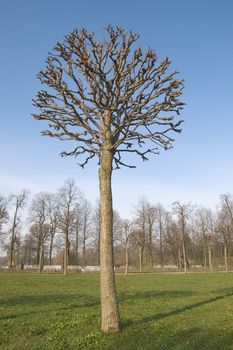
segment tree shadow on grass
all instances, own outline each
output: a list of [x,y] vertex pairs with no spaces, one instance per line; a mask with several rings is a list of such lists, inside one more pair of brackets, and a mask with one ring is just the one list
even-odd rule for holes
[[[36,295],[19,296],[16,298],[8,298],[1,300],[0,304],[6,311],[6,307],[9,307],[9,311],[8,315],[1,315],[0,320],[12,319],[27,316],[32,314],[47,313],[49,309],[43,310],[38,308],[43,307],[54,306],[54,311],[64,311],[72,309],[82,308],[89,307],[97,306],[101,303],[98,298],[94,298],[89,295],[72,295],[51,294],[47,295]],[[17,313],[12,314],[10,311],[14,310],[18,307],[21,308]],[[31,311],[23,312],[27,308]]]
[[92,296],[85,294],[81,295],[79,294],[75,295],[69,294],[66,295],[62,294],[48,294],[46,295],[42,294],[40,295],[25,295],[16,297],[6,298],[2,300],[1,301],[1,306],[18,306],[31,305],[29,306],[36,305],[41,305],[59,303],[66,304],[73,303],[73,305],[77,307],[80,306],[80,307],[87,306],[91,306],[95,305],[99,303],[99,299],[95,298]]
[[[87,294],[79,294],[75,295],[71,294],[58,294],[53,294],[29,295],[25,295],[14,297],[4,298],[1,301],[1,306],[5,307],[22,306],[27,306],[31,307],[52,304],[58,304],[65,305],[63,308],[65,309],[83,307],[95,306],[100,304],[100,299]],[[122,293],[118,295],[119,302],[123,302],[127,300],[149,299],[154,298],[163,298],[186,297],[191,296],[196,292],[184,291],[179,291],[176,290],[172,291],[151,291],[139,292],[131,294],[126,293]]]
[[127,332],[124,334],[118,335],[113,339],[111,343],[107,348],[109,350],[181,350],[228,350],[232,349],[233,342],[232,341],[232,332],[229,330],[224,330],[212,329],[197,327],[184,327],[184,329],[177,330],[175,331],[171,329],[153,331],[152,329],[146,328],[137,332]]
[[233,287],[228,287],[226,288],[222,288],[215,290],[214,291],[214,292],[219,293],[224,293],[226,295],[230,294],[228,295],[233,295]]
[[119,301],[122,302],[129,300],[134,300],[145,299],[164,298],[177,298],[190,297],[197,293],[196,291],[184,290],[173,290],[157,291],[151,290],[153,291],[145,291],[133,293],[132,294],[127,292],[120,293],[118,296]]
[[[213,304],[216,302],[233,296],[233,289],[225,289],[226,294],[217,296],[181,307],[175,309],[167,312],[157,314],[152,316],[144,317],[139,320],[135,320],[129,319],[122,322],[123,331],[120,336],[116,336],[112,341],[112,343],[108,348],[108,350],[138,350],[209,350],[228,350],[233,349],[233,331],[226,329],[210,329],[207,327],[185,327],[179,330],[173,329],[166,329],[164,325],[153,323],[153,321],[158,321],[187,312],[206,305]],[[146,292],[141,295],[138,295],[138,298],[149,297],[163,296],[163,293],[156,294]],[[180,292],[171,291],[171,294],[165,292],[164,296],[183,296]],[[182,290],[184,296],[189,296],[189,294]]]
[[136,320],[136,321],[130,319],[128,320],[123,321],[123,326],[128,326],[140,324],[144,324],[153,321],[157,321],[166,318],[170,316],[174,316],[187,311],[197,308],[201,306],[207,305],[226,298],[229,297],[233,296],[233,292],[232,292],[222,295],[221,295],[205,300],[199,302],[186,305],[180,308],[177,308],[171,311],[163,313],[160,313],[152,316],[144,317],[140,320]]

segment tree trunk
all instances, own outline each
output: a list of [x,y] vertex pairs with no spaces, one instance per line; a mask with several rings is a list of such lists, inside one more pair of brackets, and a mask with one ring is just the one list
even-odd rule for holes
[[184,268],[184,272],[187,273],[187,267],[186,252],[184,240],[182,243],[183,257]]
[[149,230],[149,265],[152,270],[153,267],[153,261],[152,246],[152,227],[150,227]]
[[221,243],[219,246],[219,255],[220,259],[219,264],[222,265],[224,264],[223,259],[223,247]]
[[42,239],[40,243],[40,247],[39,262],[39,272],[41,273],[43,269],[43,241]]
[[14,243],[14,230],[12,229],[11,241],[10,248],[10,268],[14,267],[13,266],[13,259]]
[[152,271],[153,267],[153,257],[152,248],[150,245],[149,250],[149,265]]
[[208,245],[208,253],[209,263],[209,267],[210,271],[213,271],[212,258],[212,254],[211,247],[212,246]]
[[28,265],[31,265],[31,262],[32,248],[30,243],[29,246],[28,251],[29,249],[28,256]]
[[143,248],[140,244],[139,249],[139,271],[142,272],[143,272]]
[[52,233],[50,242],[49,255],[49,264],[51,267],[52,263],[52,254],[53,246],[54,234]]
[[125,251],[125,273],[127,276],[128,272],[129,259],[128,252],[128,245],[126,242]]
[[163,243],[162,239],[163,241],[162,232],[162,225],[161,218],[160,216],[159,227],[159,238],[160,254],[160,264],[162,269],[164,267],[164,263],[163,248]]
[[225,241],[224,246],[224,253],[225,267],[225,271],[228,272],[228,251],[227,244]]
[[181,255],[180,248],[178,248],[178,264],[180,271],[182,268]]
[[65,238],[64,253],[64,275],[67,275],[68,271],[68,248],[69,250],[68,243],[68,231],[66,228],[65,233]]
[[10,250],[10,268],[12,268],[13,264],[13,256],[15,241],[15,234],[17,222],[18,206],[18,197],[16,201],[16,206],[13,220],[12,231],[11,237]]
[[207,268],[207,260],[206,247],[204,243],[204,245],[204,267]]
[[84,232],[83,243],[83,249],[82,249],[83,251],[82,254],[83,252],[82,256],[83,254],[82,259],[82,265],[85,266],[86,266],[86,239],[85,234]]
[[97,255],[97,266],[101,265],[100,264],[100,231],[99,234],[97,245],[97,253],[96,251]]
[[101,303],[101,330],[105,332],[114,332],[119,331],[120,326],[120,322],[117,298],[115,281],[113,249],[113,218],[112,195],[111,182],[113,154],[109,149],[111,140],[106,131],[106,136],[107,140],[103,146],[101,161],[101,165],[99,171],[100,195],[100,212],[101,219],[100,226],[101,224],[100,237],[100,273]]
[[39,265],[40,257],[40,239],[38,239],[38,243],[36,251],[36,261],[37,265]]
[[75,264],[78,265],[78,253],[79,237],[79,232],[78,223],[77,226],[75,236]]

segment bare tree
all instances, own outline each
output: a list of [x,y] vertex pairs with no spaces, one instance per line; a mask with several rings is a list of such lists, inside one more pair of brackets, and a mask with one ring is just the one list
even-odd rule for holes
[[17,240],[17,232],[19,227],[20,219],[20,211],[23,207],[26,201],[28,191],[23,190],[21,194],[17,195],[13,194],[9,196],[9,202],[13,203],[13,214],[12,225],[10,231],[10,254],[9,267],[12,268],[13,264],[13,256],[14,252],[15,244]]
[[227,193],[220,196],[221,203],[222,207],[226,212],[228,214],[229,220],[231,223],[233,229],[233,196],[231,194]]
[[153,239],[154,229],[157,217],[157,207],[153,205],[152,205],[148,202],[146,205],[146,212],[147,230],[147,234],[148,238],[147,243],[148,247],[149,263],[150,268],[153,268]]
[[178,225],[173,219],[171,213],[167,212],[166,211],[165,218],[165,226],[164,239],[166,243],[168,246],[168,250],[173,258],[173,263],[174,263],[178,266],[180,270],[182,269],[181,254],[181,246],[180,233],[180,229]]
[[204,262],[204,266],[207,267],[207,261],[208,259],[209,267],[210,271],[213,271],[212,257],[213,235],[214,231],[213,222],[213,215],[211,210],[203,207],[200,207],[196,212],[196,221],[195,228],[197,232],[199,232],[201,240],[202,240],[203,244]]
[[40,274],[42,272],[44,264],[44,253],[45,243],[49,236],[51,227],[48,223],[49,216],[48,203],[47,198],[48,200],[48,193],[42,192],[35,196],[32,202],[31,209],[31,215],[30,220],[32,223],[30,230],[31,235],[36,238],[38,243],[37,248],[37,262]]
[[187,257],[187,248],[188,234],[187,221],[190,210],[190,208],[189,204],[183,204],[183,205],[179,202],[178,201],[173,203],[173,213],[177,214],[178,220],[178,225],[180,229],[180,239],[181,241],[183,258],[184,272],[187,273],[188,258]]
[[225,269],[227,273],[229,269],[228,259],[229,249],[229,244],[231,237],[231,227],[227,217],[226,216],[224,212],[225,211],[221,211],[218,216],[218,221],[217,225],[216,230],[219,235],[224,247],[224,259]]
[[159,204],[156,206],[157,212],[157,230],[159,238],[159,247],[160,265],[162,269],[164,266],[164,229],[165,231],[164,224],[164,220],[166,212],[165,211],[161,204]]
[[73,231],[75,223],[75,215],[76,211],[77,203],[81,195],[80,191],[75,185],[74,180],[70,179],[65,182],[64,186],[59,189],[57,194],[59,204],[58,223],[59,228],[63,231],[64,235],[64,275],[68,274],[69,256],[69,243],[70,245],[69,239],[70,233]]
[[113,241],[117,241],[120,234],[121,234],[122,226],[122,219],[118,211],[114,209],[113,212]]
[[0,196],[0,235],[3,235],[4,231],[3,233],[3,228],[4,224],[6,224],[8,220],[9,216],[8,217],[7,204],[6,199],[4,197]]
[[75,219],[73,231],[74,237],[74,252],[75,264],[78,265],[79,263],[79,243],[82,227],[82,214],[80,206],[80,203],[76,203],[76,206],[74,210],[75,212]]
[[107,37],[102,42],[86,30],[75,30],[66,36],[63,42],[58,42],[46,62],[46,69],[38,74],[41,83],[49,86],[47,90],[39,91],[34,101],[34,105],[40,109],[39,113],[32,115],[38,120],[48,121],[49,129],[44,131],[43,135],[65,140],[77,141],[77,145],[73,150],[62,152],[63,156],[84,157],[80,164],[82,167],[91,159],[97,156],[100,166],[99,170],[101,226],[100,254],[101,276],[101,329],[106,332],[118,331],[120,326],[113,262],[113,216],[111,183],[113,164],[118,168],[122,166],[135,167],[123,161],[122,156],[127,153],[136,155],[147,161],[149,154],[158,154],[158,148],[170,149],[174,140],[170,137],[172,132],[181,132],[180,126],[183,120],[175,120],[175,115],[180,114],[183,104],[179,99],[183,89],[183,81],[176,78],[177,72],[167,72],[171,62],[166,57],[161,63],[157,63],[157,56],[151,48],[144,51],[140,48],[132,49],[139,36],[131,32],[127,34],[124,29],[118,27],[114,28],[109,25],[106,29]]
[[146,198],[145,197],[141,197],[136,207],[135,208],[135,218],[134,223],[135,227],[134,234],[134,241],[138,248],[139,267],[139,271],[142,272],[143,271],[144,259],[144,252],[146,243],[147,233],[147,216],[148,202]]
[[24,241],[22,249],[23,249],[22,255],[23,257],[23,262],[29,264],[27,265],[31,265],[35,259],[35,252],[37,251],[36,246],[35,238],[37,239],[32,233],[33,229],[30,229],[31,232],[24,237]]
[[230,241],[232,240],[233,228],[233,196],[229,194],[224,194],[220,196],[220,210],[218,216],[218,221],[217,230],[221,237],[223,241],[224,247],[224,255],[225,269],[227,273],[229,269],[228,257],[229,259],[229,249]]
[[[36,240],[37,244],[37,256],[36,260],[38,267],[39,272],[40,274],[43,270],[44,265],[45,261],[45,247],[50,235],[50,226],[48,223],[44,222],[43,221],[42,217],[38,218],[39,220],[32,224],[30,228],[30,237],[34,238]],[[30,259],[31,261],[31,256]]]
[[87,241],[89,237],[90,223],[91,223],[90,221],[92,213],[92,211],[90,203],[85,199],[84,198],[82,205],[82,238],[81,236],[82,242],[82,265],[85,266],[86,266],[86,251]]
[[130,220],[126,219],[125,219],[123,220],[122,221],[121,239],[121,241],[125,248],[125,272],[126,276],[128,274],[129,266],[129,246],[130,240],[132,233],[132,223]]
[[59,208],[59,204],[57,200],[56,195],[52,194],[48,194],[46,199],[47,201],[48,212],[50,229],[50,236],[49,255],[49,264],[52,265],[52,254],[53,250],[54,238],[58,228],[58,224]]

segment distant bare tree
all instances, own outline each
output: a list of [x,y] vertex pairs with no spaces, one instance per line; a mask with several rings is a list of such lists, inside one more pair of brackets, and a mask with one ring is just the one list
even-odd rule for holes
[[228,219],[231,224],[231,228],[233,232],[233,195],[232,195],[228,193],[220,196],[221,206],[222,210],[224,210],[226,215],[228,216]]
[[72,233],[74,228],[75,222],[75,217],[77,204],[81,194],[79,190],[76,186],[74,180],[70,179],[65,182],[64,186],[59,189],[57,197],[59,202],[58,225],[61,230],[64,234],[64,275],[68,274],[69,256],[69,238],[71,231]]
[[80,238],[82,231],[82,216],[81,203],[77,203],[74,210],[75,214],[74,213],[75,220],[73,229],[74,241],[74,254],[75,264],[78,265],[79,263],[79,244]]
[[132,228],[133,226],[131,221],[127,219],[123,219],[125,220],[122,220],[121,240],[122,243],[125,248],[125,272],[126,276],[128,274],[129,266],[129,245],[132,234]]
[[122,219],[118,211],[114,209],[113,212],[113,241],[117,241],[118,238],[121,232],[122,228]]
[[[50,225],[47,223],[42,221],[42,219],[40,216],[40,220],[31,225],[30,230],[30,237],[32,237],[36,240],[37,244],[37,262],[39,273],[41,273],[43,269],[44,265],[45,255],[45,247],[50,235]],[[30,240],[29,243],[31,243]]]
[[173,258],[173,263],[175,263],[179,268],[180,269],[182,268],[181,255],[181,246],[180,233],[180,229],[176,221],[174,221],[170,212],[166,212],[165,217],[165,221],[164,219],[165,224],[164,239],[166,243],[168,246],[168,250]]
[[211,210],[200,206],[196,212],[196,223],[195,227],[196,231],[200,233],[200,237],[203,243],[204,257],[204,265],[206,268],[207,264],[207,260],[208,258],[209,267],[210,271],[213,271],[212,257],[213,237],[214,232],[213,221],[213,215]]
[[58,224],[59,208],[59,203],[58,203],[56,195],[52,194],[48,194],[46,199],[47,201],[48,212],[50,229],[50,236],[49,255],[49,264],[52,265],[52,254],[53,250],[54,238],[58,228]]
[[156,222],[158,214],[156,206],[152,205],[151,205],[148,201],[146,210],[147,224],[147,233],[148,239],[147,246],[148,244],[149,262],[150,268],[153,268],[153,236]]
[[165,226],[164,221],[166,213],[166,212],[162,205],[161,204],[157,204],[156,208],[157,214],[157,231],[159,239],[159,249],[160,265],[162,269],[164,266],[164,244]]
[[[35,258],[35,252],[37,252],[35,238],[37,241],[37,238],[30,232],[31,233],[27,234],[26,235],[24,238],[24,243],[22,249],[23,249],[22,254],[23,259],[22,260],[29,265],[31,265],[33,262]],[[33,231],[33,230],[34,229],[30,230]],[[37,245],[38,247],[38,244]]]
[[229,255],[229,246],[233,236],[233,196],[230,194],[224,194],[220,196],[220,210],[218,214],[218,219],[217,230],[219,234],[223,241],[224,247],[224,255],[225,269],[227,273],[229,269],[228,265],[229,265],[228,261]]
[[144,253],[146,243],[147,231],[147,214],[148,202],[146,198],[142,197],[135,208],[135,218],[134,223],[135,227],[134,234],[134,239],[135,243],[138,247],[139,267],[140,272],[142,272],[143,271]]
[[49,124],[49,130],[44,130],[43,135],[57,138],[61,140],[68,140],[77,141],[77,146],[72,150],[61,154],[65,156],[83,156],[80,166],[84,166],[91,159],[97,156],[100,166],[99,171],[101,215],[100,263],[101,267],[101,329],[106,332],[119,331],[119,316],[114,275],[113,256],[113,216],[111,182],[112,172],[114,163],[117,169],[121,166],[135,167],[123,161],[122,156],[128,153],[136,155],[147,161],[149,155],[158,154],[158,148],[171,149],[173,141],[171,133],[181,131],[180,127],[182,120],[175,120],[175,115],[180,114],[183,104],[179,99],[183,89],[183,81],[176,78],[177,72],[167,72],[171,62],[166,57],[161,63],[157,63],[157,57],[154,51],[150,48],[144,52],[140,47],[133,50],[133,45],[140,36],[131,32],[127,34],[123,28],[108,26],[106,30],[107,36],[102,42],[94,37],[94,33],[90,33],[85,29],[75,30],[66,36],[64,42],[58,42],[46,62],[46,69],[38,74],[41,83],[47,85],[48,89],[39,91],[33,104],[41,110],[33,116],[38,120],[46,120]]
[[184,272],[187,273],[187,266],[188,262],[187,253],[188,230],[187,224],[188,216],[190,212],[190,205],[188,204],[183,204],[183,205],[179,202],[178,201],[173,203],[173,211],[177,216],[177,220],[180,231],[180,239],[182,247],[183,262],[184,268]]
[[82,209],[82,238],[81,236],[82,242],[82,265],[85,266],[86,266],[86,250],[87,240],[89,237],[90,231],[89,233],[91,221],[92,209],[90,204],[85,198],[83,201],[81,211]]
[[37,248],[37,261],[40,273],[42,272],[44,264],[44,253],[45,243],[49,237],[50,231],[50,225],[48,224],[49,214],[48,202],[47,200],[49,194],[45,192],[41,192],[35,196],[32,202],[31,209],[31,215],[30,220],[32,223],[30,230],[31,235],[36,238],[38,243]]
[[17,231],[19,227],[20,217],[20,211],[23,207],[25,204],[28,192],[24,190],[21,194],[18,195],[14,194],[10,195],[9,200],[9,202],[11,202],[13,206],[13,214],[12,225],[10,231],[10,254],[9,267],[12,268],[13,264],[13,256],[14,252],[15,244],[17,240]]
[[3,229],[4,224],[6,224],[9,218],[8,212],[7,209],[7,203],[5,198],[1,196],[0,197],[0,236],[4,234]]

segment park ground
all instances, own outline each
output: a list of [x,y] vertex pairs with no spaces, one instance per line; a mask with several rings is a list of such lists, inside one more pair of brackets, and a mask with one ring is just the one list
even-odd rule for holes
[[122,331],[116,334],[102,334],[99,329],[100,317],[99,274],[82,274],[65,276],[58,274],[2,273],[0,277],[0,350],[52,350],[87,349],[129,350],[133,349],[144,350],[182,350],[233,350],[233,273],[157,274],[137,274],[125,276],[121,275],[117,276],[117,285],[122,323]]

